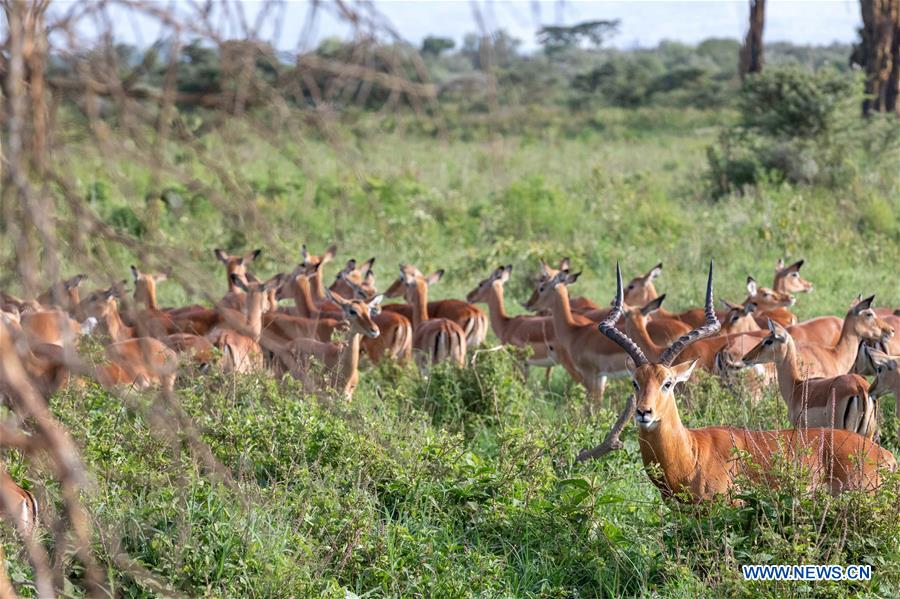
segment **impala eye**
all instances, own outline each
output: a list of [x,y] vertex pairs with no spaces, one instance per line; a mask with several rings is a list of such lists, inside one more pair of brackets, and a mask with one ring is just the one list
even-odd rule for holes
[[358,313],[356,309],[352,308],[350,308],[349,312],[351,316],[358,316]]
[[770,345],[772,345],[774,339],[768,338],[764,340],[763,344],[767,346]]
[[633,285],[635,284],[630,284],[627,289],[629,290],[633,290],[635,286]]
[[638,390],[638,384],[636,380],[632,380],[632,385],[635,390]]
[[795,278],[799,277],[799,274],[796,272],[793,273],[792,272],[790,276]]
[[671,380],[666,380],[663,385],[663,389],[665,390],[669,390],[671,388],[672,384]]

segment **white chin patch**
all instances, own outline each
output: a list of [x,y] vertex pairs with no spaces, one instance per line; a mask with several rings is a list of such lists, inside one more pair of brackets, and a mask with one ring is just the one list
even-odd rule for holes
[[91,335],[99,324],[98,319],[94,317],[89,317],[82,323],[81,328],[81,333],[84,335]]
[[642,430],[648,431],[652,431],[658,426],[659,420],[654,419],[649,421],[645,420],[641,420],[636,417],[635,420],[636,425]]
[[760,364],[755,364],[752,368],[755,373],[759,376],[763,377],[766,373],[766,371],[764,365]]

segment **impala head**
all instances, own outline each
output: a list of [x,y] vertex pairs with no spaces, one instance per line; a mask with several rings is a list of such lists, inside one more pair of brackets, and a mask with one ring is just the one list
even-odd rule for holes
[[113,313],[118,311],[117,298],[121,296],[124,292],[125,281],[124,280],[106,289],[94,291],[84,298],[78,305],[78,312],[82,317],[82,322],[92,318],[101,321]]
[[626,305],[646,305],[658,296],[654,286],[653,281],[661,274],[662,268],[662,263],[660,262],[645,274],[634,277],[625,287],[624,294],[624,301]]
[[350,333],[363,335],[372,338],[377,338],[380,334],[379,326],[371,319],[379,313],[383,294],[367,300],[357,299],[346,299],[340,295],[329,291],[327,294],[327,298],[338,305],[350,323]]
[[59,282],[53,285],[48,289],[38,298],[41,303],[46,304],[50,304],[58,306],[70,313],[74,311],[80,302],[80,296],[79,287],[83,281],[87,278],[87,274],[78,274],[74,276]]
[[130,268],[135,286],[133,298],[136,303],[143,303],[154,308],[156,304],[156,283],[167,280],[168,276],[166,272],[154,274],[150,273],[141,273],[133,264]]
[[400,275],[398,279],[384,295],[391,297],[390,292],[396,287],[395,296],[402,294],[408,303],[412,304],[416,302],[419,297],[427,297],[427,288],[438,281],[443,277],[445,271],[440,269],[429,275],[425,276],[414,266],[406,264],[400,264]]
[[805,293],[812,292],[814,288],[812,283],[802,278],[800,274],[800,270],[805,262],[803,259],[789,265],[785,266],[783,259],[779,259],[776,265],[773,287],[777,291],[789,293]]
[[376,291],[375,288],[375,276],[372,269],[375,259],[374,257],[358,265],[355,259],[348,260],[344,268],[337,273],[335,280],[331,286],[330,290],[346,297],[351,296],[355,293],[350,285],[360,288],[367,295],[374,295]]
[[[257,259],[261,253],[262,249],[257,249],[243,256],[231,255],[220,249],[215,249],[214,254],[218,260],[226,266],[226,272],[229,282],[233,282],[233,275],[235,275],[246,285],[248,281],[246,276],[247,270],[247,265]],[[230,290],[234,290],[233,285],[230,285]]]
[[734,304],[727,301],[723,300],[723,306],[728,310],[723,319],[723,333],[733,334],[753,331],[759,328],[753,316],[757,308],[756,303],[749,301],[743,304]]
[[558,268],[555,268],[546,263],[542,257],[539,261],[540,271],[534,279],[534,288],[531,295],[522,305],[527,308],[537,301],[538,288],[544,283],[556,277],[561,272],[570,270],[570,260],[567,256],[560,260]]
[[283,274],[278,274],[264,282],[260,282],[253,274],[249,272],[245,274],[247,280],[246,284],[239,276],[233,274],[230,281],[239,289],[248,295],[245,304],[245,312],[248,316],[252,316],[266,312],[273,308],[270,302],[272,301],[274,292],[282,283],[284,276]]
[[631,371],[636,405],[635,423],[643,433],[655,430],[661,422],[678,416],[674,395],[675,385],[689,378],[695,366],[695,361],[677,364],[673,364],[678,356],[687,346],[700,339],[717,333],[720,327],[713,305],[713,267],[711,261],[708,278],[705,309],[706,321],[704,325],[681,336],[661,354],[658,363],[651,363],[637,344],[614,325],[623,313],[624,294],[620,269],[617,264],[617,292],[611,312],[598,326],[604,334],[624,349],[631,359],[629,365]]
[[337,252],[337,248],[335,244],[330,245],[321,256],[312,255],[308,251],[306,244],[303,244],[301,248],[301,264],[308,266],[311,265],[317,265],[322,266],[333,260]]
[[494,270],[491,275],[478,283],[466,296],[466,301],[470,303],[487,302],[493,288],[498,285],[500,288],[509,280],[512,269],[511,265],[501,266]]
[[900,382],[900,356],[891,356],[881,351],[867,346],[864,351],[866,352],[875,372],[876,377],[869,389],[869,394],[874,397],[878,397],[893,393],[898,396],[896,398],[900,404]]
[[878,316],[872,308],[872,304],[875,296],[873,295],[867,298],[854,300],[845,318],[844,326],[861,339],[869,341],[885,343],[895,334],[894,328]]
[[788,344],[790,336],[786,329],[779,324],[769,319],[768,324],[769,332],[767,336],[762,339],[749,351],[743,356],[742,360],[745,365],[750,366],[759,364],[776,363],[783,361],[787,353]]
[[791,293],[778,291],[773,289],[759,286],[757,282],[752,276],[748,276],[747,281],[747,288],[748,296],[746,301],[751,301],[756,304],[758,309],[763,312],[773,310],[779,308],[786,308],[792,306],[795,302],[795,298]]
[[531,296],[524,305],[526,309],[534,311],[545,310],[549,310],[553,304],[553,297],[557,294],[557,290],[560,286],[565,287],[572,284],[577,281],[582,272],[572,274],[567,269],[563,269],[556,272],[554,276],[538,284]]

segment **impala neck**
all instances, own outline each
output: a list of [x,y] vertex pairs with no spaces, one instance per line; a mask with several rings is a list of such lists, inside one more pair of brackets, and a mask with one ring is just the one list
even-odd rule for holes
[[645,467],[658,466],[662,473],[662,480],[654,478],[654,483],[664,490],[664,494],[679,492],[692,479],[697,467],[697,460],[693,437],[688,429],[683,426],[675,402],[671,402],[671,412],[664,415],[655,429],[648,431],[639,428],[639,443]]
[[415,329],[428,320],[428,312],[427,308],[428,302],[428,285],[423,281],[418,281],[416,285],[416,290],[412,297],[412,304],[413,328]]
[[133,337],[133,330],[125,324],[122,320],[116,303],[112,303],[109,308],[105,313],[104,318],[104,325],[109,336],[113,342],[118,342],[126,340]]
[[320,267],[311,278],[310,276],[313,297],[316,306],[326,300],[326,292],[322,277],[321,268]]
[[861,339],[859,335],[853,330],[853,324],[851,318],[845,318],[839,339],[834,348],[834,354],[841,372],[845,373],[849,372],[856,357]]
[[260,339],[262,331],[262,310],[263,294],[257,291],[248,295],[246,306],[246,325],[247,330],[244,334],[258,342]]
[[294,299],[298,314],[303,317],[309,318],[314,316],[317,311],[311,293],[309,279],[303,275],[299,275],[294,278],[293,285]]
[[359,355],[361,336],[360,332],[351,331],[349,338],[349,346],[344,348],[340,355],[338,366],[336,388],[343,389],[351,381],[358,371]]
[[633,318],[626,314],[626,334],[633,339],[647,355],[648,358],[653,361],[658,361],[660,355],[665,348],[660,347],[653,341],[648,332],[646,326],[646,319],[642,317]]
[[793,392],[796,385],[804,380],[804,378],[796,346],[792,338],[789,337],[786,342],[784,356],[780,361],[776,361],[776,367],[780,392],[785,402],[790,407],[793,396]]
[[152,310],[158,310],[156,292],[154,287],[145,284],[142,295],[141,293],[139,298],[136,293],[135,301],[139,302],[143,300],[147,309]]
[[492,290],[487,299],[491,324],[494,332],[501,341],[505,341],[505,337],[506,325],[510,319],[505,309],[503,285],[495,282],[492,286]]
[[556,335],[559,341],[565,341],[570,335],[578,326],[572,316],[569,300],[568,291],[565,285],[559,284],[554,288],[551,310]]

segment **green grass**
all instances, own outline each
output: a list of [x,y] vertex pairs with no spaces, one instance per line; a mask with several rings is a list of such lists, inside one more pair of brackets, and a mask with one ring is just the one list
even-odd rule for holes
[[[176,423],[176,414],[153,395],[117,398],[92,385],[59,394],[51,405],[79,443],[95,485],[84,496],[96,529],[96,551],[116,595],[152,596],[151,588],[110,558],[114,538],[134,560],[181,595],[217,597],[324,596],[546,597],[619,596],[890,596],[900,590],[900,481],[895,477],[875,497],[833,497],[759,488],[749,488],[742,504],[687,507],[664,503],[642,469],[634,427],[626,428],[625,450],[598,462],[576,466],[574,455],[602,440],[630,388],[624,380],[610,383],[611,407],[588,419],[582,392],[557,371],[547,391],[537,373],[523,380],[511,352],[478,352],[469,371],[440,367],[427,380],[411,370],[389,366],[365,371],[353,401],[306,397],[298,386],[261,377],[183,377],[177,396],[222,469],[211,471]],[[593,116],[595,128],[576,137],[552,129],[520,136],[437,139],[363,120],[335,131],[337,139],[255,134],[237,122],[193,147],[166,147],[175,171],[158,179],[126,154],[105,156],[75,140],[66,161],[98,218],[151,248],[139,253],[90,237],[83,251],[67,253],[70,267],[90,270],[89,286],[127,276],[127,266],[174,267],[175,280],[159,286],[164,306],[224,293],[223,273],[211,250],[265,248],[256,270],[265,275],[292,268],[304,241],[313,251],[338,242],[339,260],[374,256],[381,288],[394,278],[400,260],[448,272],[432,295],[458,298],[500,263],[516,265],[506,301],[524,300],[539,257],[571,256],[575,268],[586,270],[573,290],[603,303],[613,294],[615,261],[630,275],[664,261],[658,289],[669,294],[670,309],[699,305],[707,260],[716,259],[716,296],[741,301],[748,273],[768,285],[777,258],[807,258],[803,273],[817,291],[798,300],[797,315],[842,314],[856,293],[877,293],[879,305],[900,305],[900,289],[893,275],[900,260],[900,175],[889,165],[855,159],[859,170],[842,188],[765,184],[713,203],[705,187],[706,149],[733,115],[696,112],[604,110]],[[787,426],[786,411],[774,388],[759,402],[706,378],[678,399],[682,417],[689,426],[721,424],[767,429]],[[876,578],[870,583],[744,583],[739,566],[748,563],[872,563]],[[11,453],[10,469],[19,480],[35,481],[46,512],[52,513],[60,498],[50,476]],[[9,571],[27,597],[29,570],[4,527]],[[893,452],[900,449],[892,401],[884,401],[881,439]],[[80,595],[77,563],[66,557],[71,596]],[[220,167],[234,179],[225,182],[209,165]],[[166,191],[167,204],[144,200]]]

